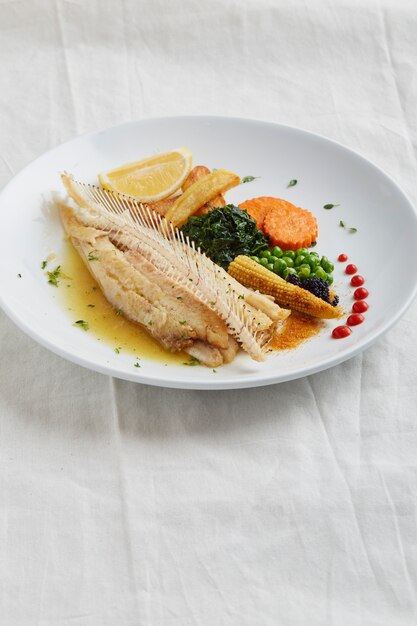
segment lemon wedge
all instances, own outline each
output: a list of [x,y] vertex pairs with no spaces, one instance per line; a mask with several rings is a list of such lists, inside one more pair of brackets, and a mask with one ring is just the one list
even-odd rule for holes
[[187,148],[181,147],[172,151],[158,154],[136,162],[129,163],[117,168],[98,175],[99,181],[104,189],[129,195],[142,202],[153,202],[167,198],[179,189],[191,170],[192,164],[192,154]]

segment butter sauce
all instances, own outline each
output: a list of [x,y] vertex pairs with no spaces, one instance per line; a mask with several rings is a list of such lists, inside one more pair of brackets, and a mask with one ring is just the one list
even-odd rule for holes
[[69,279],[61,279],[59,285],[59,293],[63,304],[74,322],[81,319],[86,321],[88,325],[88,332],[94,335],[96,339],[112,346],[117,353],[129,353],[135,357],[151,359],[168,364],[182,364],[190,361],[190,356],[184,352],[172,353],[165,349],[143,328],[139,324],[129,321],[108,302],[97,283],[90,273],[80,256],[69,241],[65,241],[62,251],[61,260],[62,271]]

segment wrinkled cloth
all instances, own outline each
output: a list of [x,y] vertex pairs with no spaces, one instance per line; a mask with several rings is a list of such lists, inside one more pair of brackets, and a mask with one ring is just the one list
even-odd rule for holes
[[[417,306],[416,301],[397,325],[364,353],[328,371],[280,385],[235,391],[207,392],[158,389],[113,379],[78,367],[39,347],[0,312],[0,623],[6,626],[407,626],[417,623],[416,589],[417,583]],[[193,0],[90,0],[0,0],[0,185],[42,152],[75,135],[143,117],[182,114],[214,114],[260,118],[305,128],[343,142],[384,168],[416,202],[417,88],[417,6],[414,0],[293,0],[214,0],[204,3]]]

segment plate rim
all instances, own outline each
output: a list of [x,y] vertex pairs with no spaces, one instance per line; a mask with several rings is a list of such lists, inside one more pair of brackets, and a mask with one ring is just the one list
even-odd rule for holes
[[[222,381],[218,379],[211,381],[195,379],[187,381],[174,375],[161,381],[153,375],[148,376],[143,372],[117,372],[111,365],[97,364],[61,348],[35,332],[7,303],[4,296],[0,290],[0,307],[14,324],[32,339],[58,356],[87,369],[123,380],[159,387],[193,390],[210,390],[215,391],[266,386],[290,381],[329,369],[356,356],[368,348],[378,339],[385,335],[402,317],[410,307],[417,294],[417,280],[399,311],[367,338],[346,352],[335,355],[324,363],[313,364],[309,366],[299,368],[288,374],[271,375],[257,380],[246,379]],[[255,118],[218,115],[174,115],[170,116],[144,117],[96,130],[82,133],[54,146],[31,160],[16,173],[0,190],[0,202],[10,186],[15,183],[30,168],[56,150],[82,139],[88,139],[102,133],[141,123],[178,120],[240,122],[247,122],[282,128],[315,138],[331,144],[356,157],[373,168],[390,182],[408,204],[417,223],[417,209],[410,197],[385,170],[359,152],[332,138],[300,127],[273,121]]]

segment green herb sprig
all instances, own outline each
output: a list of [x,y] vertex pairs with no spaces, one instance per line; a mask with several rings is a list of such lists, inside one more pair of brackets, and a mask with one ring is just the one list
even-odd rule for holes
[[348,232],[352,233],[356,233],[358,229],[354,227],[347,227],[347,226],[344,221],[340,220],[339,222],[339,226],[348,230]]
[[48,283],[56,287],[58,287],[59,281],[62,276],[61,267],[59,264],[53,271],[48,271],[47,273],[48,279]]
[[88,331],[89,329],[89,323],[84,320],[77,320],[73,325],[83,329],[84,331]]
[[191,357],[189,362],[184,362],[183,365],[190,366],[195,366],[200,364],[200,360],[195,357]]

